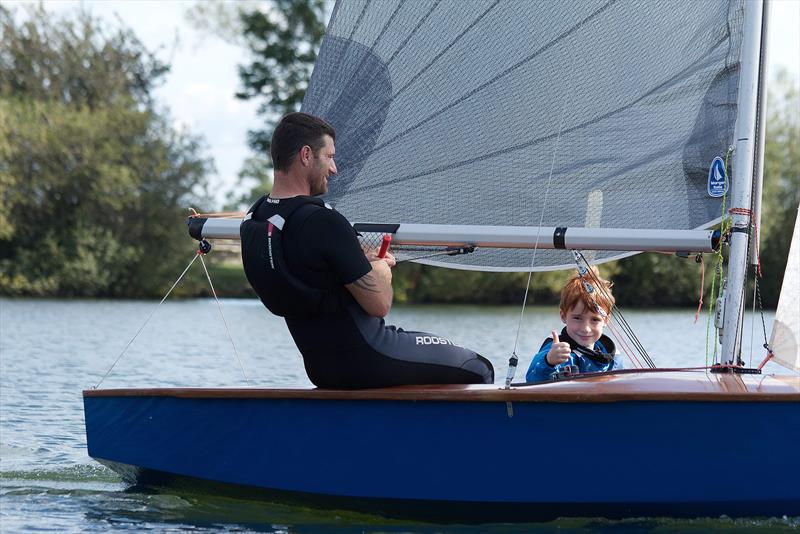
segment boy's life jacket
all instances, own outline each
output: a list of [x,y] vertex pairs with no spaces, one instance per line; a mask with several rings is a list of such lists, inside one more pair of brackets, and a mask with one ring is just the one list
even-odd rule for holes
[[[559,341],[566,342],[570,345],[571,352],[579,356],[587,358],[595,364],[599,366],[607,365],[612,361],[616,355],[616,348],[614,342],[603,333],[595,344],[595,348],[600,348],[603,350],[594,350],[583,346],[568,335],[565,326],[559,335]],[[549,338],[544,341],[539,350],[542,351],[553,340]]]
[[242,246],[242,260],[247,279],[263,303],[273,314],[283,317],[302,317],[340,312],[343,308],[340,288],[320,289],[303,282],[292,273],[286,261],[283,242],[288,228],[300,228],[305,220],[318,209],[326,209],[326,205],[322,200],[310,197],[304,202],[270,204],[272,214],[264,220],[259,214],[260,209],[267,199],[265,194],[249,210],[240,226],[240,234]]

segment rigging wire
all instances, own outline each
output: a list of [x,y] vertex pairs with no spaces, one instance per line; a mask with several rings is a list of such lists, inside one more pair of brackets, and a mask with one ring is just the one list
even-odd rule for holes
[[250,383],[232,337],[219,300],[216,294],[214,287],[202,256],[206,254],[210,250],[210,246],[207,242],[203,241],[191,260],[160,301],[151,312],[132,338],[128,342],[101,379],[92,388],[97,389],[108,376],[135,340],[141,333],[159,308],[184,277],[193,264],[199,257],[219,310],[228,337],[231,342],[235,355],[240,367],[246,383]]
[[[467,254],[474,252],[476,248],[473,244],[469,246],[455,247],[450,247],[446,250],[424,255],[396,260],[397,264],[410,261],[414,261],[446,255],[449,256],[453,256]],[[401,249],[407,251],[412,249]],[[421,246],[418,250],[422,249]]]
[[754,275],[754,282],[753,297],[751,317],[750,340],[749,361],[748,366],[752,368],[753,345],[755,335],[754,331],[755,329],[756,305],[757,278]]
[[[656,368],[655,364],[644,346],[635,334],[632,328],[617,305],[612,303],[612,315],[618,318],[617,322],[625,335],[642,358],[649,368]],[[613,302],[609,291],[591,268],[592,267],[580,251],[573,251],[575,257],[585,265],[585,269],[580,269],[579,272],[586,270],[581,276],[588,275],[594,283],[595,291],[599,292],[609,302]]]
[[200,255],[200,251],[197,251],[189,263],[177,279],[172,285],[161,300],[155,307],[135,334],[126,345],[103,376],[93,388],[93,389],[97,389],[108,376],[134,341],[143,330],[160,306],[167,298],[180,281],[181,281],[192,265]]
[[512,354],[510,358],[505,383],[505,389],[509,389],[513,380],[518,362],[518,357],[516,353],[522,324],[528,296],[539,243],[542,224],[551,186],[556,157],[565,118],[565,113],[567,106],[567,99],[565,94],[562,106],[560,123],[554,147],[549,174],[541,209],[539,222],[535,241],[522,305],[519,318]]
[[226,332],[227,336],[229,339],[233,348],[234,353],[243,375],[245,381],[249,386],[249,381],[240,357],[232,337],[219,300],[216,293],[208,271],[202,256],[205,254],[198,254],[200,257],[201,263],[208,281],[213,295],[217,304]]

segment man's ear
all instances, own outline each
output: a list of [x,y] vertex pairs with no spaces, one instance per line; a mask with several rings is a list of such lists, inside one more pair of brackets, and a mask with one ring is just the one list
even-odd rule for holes
[[313,157],[313,151],[309,145],[304,145],[299,152],[300,160],[303,166],[309,166]]
[[566,324],[566,313],[562,310],[560,310],[560,316],[562,323]]

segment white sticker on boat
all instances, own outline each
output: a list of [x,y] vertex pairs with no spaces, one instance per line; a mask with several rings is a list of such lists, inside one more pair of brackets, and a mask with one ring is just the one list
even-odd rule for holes
[[721,197],[727,193],[728,187],[728,182],[724,162],[721,157],[718,156],[714,158],[709,169],[707,188],[708,196],[717,198]]

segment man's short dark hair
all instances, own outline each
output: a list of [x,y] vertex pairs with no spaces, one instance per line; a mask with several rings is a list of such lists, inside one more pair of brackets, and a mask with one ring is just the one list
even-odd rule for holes
[[335,131],[332,125],[320,118],[304,113],[296,112],[285,115],[274,130],[271,143],[271,156],[275,170],[284,171],[288,169],[293,159],[303,146],[308,145],[316,155],[324,145],[324,136],[328,135],[335,141]]

